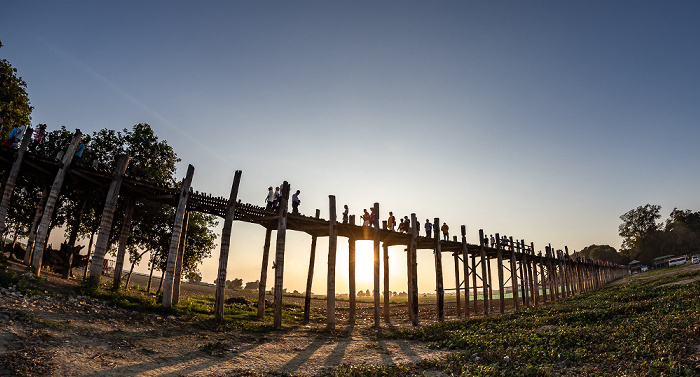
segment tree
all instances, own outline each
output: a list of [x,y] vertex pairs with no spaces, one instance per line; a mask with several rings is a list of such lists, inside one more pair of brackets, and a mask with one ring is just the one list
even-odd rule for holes
[[247,290],[258,290],[259,288],[259,280],[257,280],[253,282],[246,282],[244,289]]
[[191,272],[186,275],[186,279],[191,283],[198,283],[202,281],[202,275],[198,272]]
[[596,245],[594,244],[586,247],[578,253],[579,256],[590,259],[594,260],[598,260],[620,264],[626,264],[630,262],[627,259],[618,253],[616,249],[608,245]]
[[[17,69],[13,67],[6,59],[0,60],[0,117],[2,117],[4,125],[0,132],[0,138],[5,139],[14,125],[30,124],[31,119],[31,113],[33,109],[30,103],[26,90],[27,84],[21,77],[17,75]],[[0,40],[0,49],[3,43]]]
[[232,280],[227,280],[225,284],[226,288],[237,290],[241,289],[243,285],[243,280],[239,278],[235,278]]
[[659,230],[660,226],[656,221],[661,217],[660,212],[661,206],[647,204],[644,206],[640,206],[623,214],[620,218],[623,222],[619,227],[619,235],[623,238],[622,249],[631,251],[631,254],[638,252],[639,240],[648,235]]

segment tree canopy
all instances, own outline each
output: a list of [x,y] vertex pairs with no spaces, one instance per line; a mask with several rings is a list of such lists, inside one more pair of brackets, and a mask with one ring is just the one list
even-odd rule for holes
[[635,259],[648,264],[652,262],[654,258],[664,255],[684,255],[700,251],[700,212],[694,212],[690,210],[680,210],[675,207],[665,222],[657,222],[661,217],[661,206],[657,205],[645,204],[627,212],[620,217],[623,221],[619,228],[619,234],[623,239],[621,255],[630,260]]
[[[26,90],[27,86],[26,82],[17,73],[17,69],[13,67],[6,59],[0,60],[0,116],[4,123],[3,127],[0,131],[0,138],[5,139],[14,125],[30,124],[33,107],[32,107]],[[3,46],[0,40],[0,48]]]

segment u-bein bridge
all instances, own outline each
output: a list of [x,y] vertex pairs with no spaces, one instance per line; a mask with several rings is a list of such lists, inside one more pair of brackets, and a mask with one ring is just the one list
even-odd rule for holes
[[[442,254],[451,253],[454,262],[456,307],[458,316],[466,317],[475,314],[489,315],[495,311],[505,313],[507,289],[511,291],[510,302],[516,311],[561,299],[599,288],[627,273],[624,267],[569,256],[566,246],[563,251],[556,251],[548,244],[544,254],[535,252],[534,244],[510,238],[505,242],[496,234],[497,243],[487,247],[480,229],[478,244],[467,243],[466,226],[461,225],[461,239],[440,240],[439,218],[434,219],[434,237],[418,236],[418,222],[415,214],[411,214],[412,229],[405,233],[388,230],[385,220],[381,225],[377,218],[371,226],[357,226],[353,215],[347,223],[337,222],[335,196],[329,195],[329,220],[321,218],[318,208],[314,217],[288,212],[289,185],[284,182],[278,210],[274,211],[240,202],[237,197],[242,172],[236,170],[229,198],[215,197],[192,190],[194,168],[191,164],[179,187],[168,187],[125,175],[129,159],[126,155],[119,156],[114,172],[72,163],[73,153],[82,135],[77,131],[67,150],[57,160],[46,160],[27,152],[31,130],[27,131],[18,151],[0,147],[0,166],[4,171],[2,203],[0,201],[0,233],[4,232],[7,210],[17,178],[20,173],[34,176],[45,186],[28,238],[24,262],[40,275],[52,214],[65,181],[80,190],[105,193],[105,202],[89,273],[91,278],[100,279],[118,199],[127,203],[118,240],[118,250],[114,273],[114,286],[118,288],[121,278],[127,241],[136,201],[151,201],[168,204],[176,208],[166,269],[164,276],[162,306],[167,307],[178,304],[188,213],[194,211],[215,215],[224,219],[220,249],[218,276],[215,291],[215,313],[218,321],[222,320],[224,311],[224,293],[233,221],[242,221],[260,225],[267,229],[263,249],[257,316],[263,317],[272,231],[276,230],[274,269],[274,328],[282,327],[282,302],[286,230],[305,232],[311,236],[310,261],[306,289],[304,321],[309,321],[311,293],[317,237],[328,237],[327,312],[326,320],[329,327],[335,326],[336,253],[339,237],[346,237],[349,249],[349,322],[356,321],[355,245],[358,240],[374,240],[374,326],[379,327],[383,311],[384,321],[390,322],[388,246],[403,245],[406,251],[408,299],[408,316],[414,325],[419,325],[418,280],[417,250],[430,250],[434,253],[437,321],[445,319],[445,293]],[[384,260],[383,303],[380,282],[380,253]],[[82,216],[78,212],[72,220],[76,230]],[[68,241],[70,249],[75,245],[76,234],[71,234]],[[70,268],[72,254],[67,257],[66,273]],[[496,277],[492,277],[492,263],[495,263]],[[379,214],[379,203],[374,203],[374,211]],[[497,299],[493,296],[494,287],[498,293]],[[505,280],[505,270],[511,275]],[[480,290],[484,299],[478,300]]]

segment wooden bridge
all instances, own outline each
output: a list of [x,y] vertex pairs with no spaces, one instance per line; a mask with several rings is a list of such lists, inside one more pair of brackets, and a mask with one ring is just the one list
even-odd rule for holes
[[[222,319],[224,310],[224,289],[233,221],[241,221],[257,224],[267,229],[262,260],[258,307],[258,316],[263,317],[272,231],[276,230],[274,282],[274,327],[282,327],[282,301],[286,231],[300,231],[312,236],[306,292],[304,322],[309,321],[311,290],[313,277],[317,237],[329,237],[327,288],[327,323],[329,327],[335,326],[335,269],[338,237],[347,238],[349,248],[349,278],[350,322],[356,321],[355,278],[355,242],[359,240],[374,240],[374,326],[380,325],[383,310],[384,321],[389,322],[389,279],[388,246],[405,245],[408,275],[406,279],[409,296],[408,315],[414,325],[419,325],[417,250],[430,250],[434,253],[436,278],[435,286],[437,320],[443,321],[445,317],[445,294],[442,259],[443,253],[451,253],[454,262],[457,315],[466,317],[475,314],[489,315],[496,309],[501,313],[505,312],[507,286],[512,292],[511,303],[516,311],[596,289],[627,273],[626,267],[571,257],[566,249],[557,252],[549,245],[545,246],[545,254],[535,252],[534,244],[510,238],[505,243],[500,241],[488,247],[481,229],[476,244],[467,243],[466,226],[461,225],[461,239],[440,240],[439,217],[433,220],[434,237],[418,237],[418,223],[415,214],[411,214],[412,229],[405,233],[393,231],[377,220],[370,226],[357,226],[353,215],[347,223],[337,222],[335,196],[329,195],[329,219],[322,219],[318,209],[313,217],[288,212],[289,185],[284,182],[278,210],[274,211],[238,201],[237,196],[242,171],[235,171],[230,198],[215,197],[192,190],[194,167],[189,164],[186,176],[178,187],[169,187],[124,175],[129,160],[127,155],[119,156],[114,171],[72,163],[73,153],[82,135],[77,131],[65,153],[55,160],[47,160],[26,152],[32,130],[28,129],[19,149],[0,148],[0,166],[4,171],[2,203],[0,201],[0,233],[4,232],[7,210],[19,173],[35,176],[45,187],[29,234],[24,262],[39,275],[51,218],[61,189],[66,181],[106,195],[98,236],[89,271],[92,278],[100,279],[118,198],[126,202],[114,274],[114,284],[118,287],[121,279],[127,240],[136,201],[152,201],[173,206],[176,210],[166,271],[164,277],[162,306],[169,307],[178,303],[188,212],[195,211],[214,215],[224,219],[220,250],[215,309],[217,321]],[[384,259],[383,304],[380,283],[380,248]],[[75,235],[70,235],[69,245],[74,247]],[[498,292],[498,299],[493,299],[494,286]],[[496,277],[492,276],[492,262],[496,268]],[[375,213],[379,213],[379,203],[374,203]],[[479,303],[478,291],[484,294]],[[506,280],[504,271],[508,271],[510,276]]]

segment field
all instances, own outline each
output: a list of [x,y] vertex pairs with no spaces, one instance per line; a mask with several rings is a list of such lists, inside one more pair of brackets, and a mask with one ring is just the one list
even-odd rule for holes
[[[689,376],[700,375],[700,278],[699,265],[687,265],[652,274],[635,275],[621,280],[604,289],[522,312],[458,320],[452,315],[446,323],[430,321],[435,304],[427,297],[421,306],[421,326],[415,328],[406,323],[405,304],[398,300],[392,306],[392,325],[383,324],[380,331],[372,329],[372,303],[361,303],[356,326],[348,326],[345,321],[344,301],[338,301],[338,327],[328,331],[324,325],[325,299],[314,300],[312,324],[301,326],[302,298],[285,297],[284,330],[272,331],[270,310],[261,322],[256,319],[255,297],[232,299],[227,305],[224,324],[217,325],[213,322],[211,287],[182,284],[182,303],[169,312],[160,308],[154,295],[134,286],[126,294],[80,284],[77,280],[65,281],[50,273],[43,273],[41,279],[26,273],[21,266],[10,261],[2,261],[0,273],[0,375],[121,376],[237,376],[290,375],[364,376],[387,375],[494,375]],[[226,292],[229,297],[241,296],[245,292]],[[131,283],[145,286],[138,276]]]

